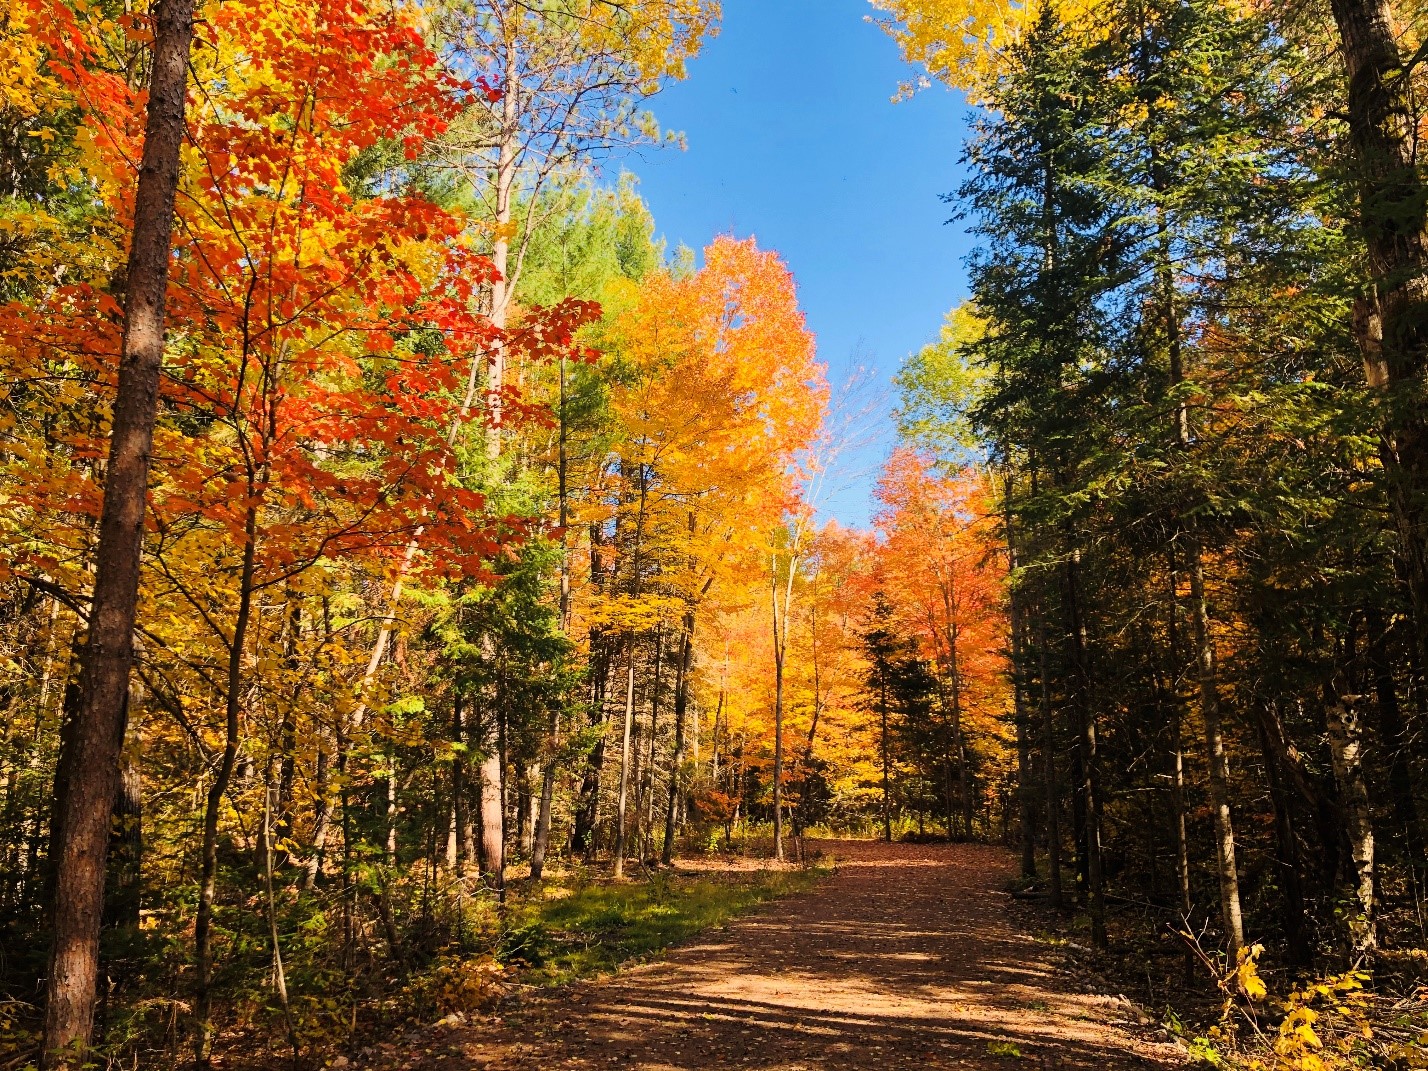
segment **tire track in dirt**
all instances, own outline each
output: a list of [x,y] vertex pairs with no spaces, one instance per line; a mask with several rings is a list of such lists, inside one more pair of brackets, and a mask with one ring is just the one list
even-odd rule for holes
[[664,959],[597,981],[530,995],[491,1021],[443,1029],[402,1062],[408,1067],[502,1071],[627,1068],[643,1071],[708,1071],[725,1068],[790,1071],[974,1068],[1161,1069],[1185,1066],[1179,1048],[1148,1036],[1129,1006],[1112,998],[1080,993],[1045,960],[1044,947],[1017,929],[1008,914],[1004,887],[1014,868],[1005,850],[981,845],[906,845],[839,841],[810,844],[838,862],[835,874],[807,893],[779,900],[670,952]]

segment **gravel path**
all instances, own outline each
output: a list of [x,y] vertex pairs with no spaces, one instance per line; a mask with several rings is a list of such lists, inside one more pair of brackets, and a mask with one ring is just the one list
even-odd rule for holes
[[780,900],[673,951],[657,963],[631,969],[608,979],[535,994],[512,1006],[496,1020],[442,1030],[403,1061],[408,1067],[504,1071],[627,1068],[643,1071],[711,1071],[726,1068],[784,1071],[827,1069],[1057,1068],[1125,1071],[1185,1066],[1178,1049],[1151,1037],[1128,1004],[1081,992],[1045,961],[1044,946],[1016,930],[1003,889],[1013,867],[1006,851],[979,845],[888,845],[866,842],[822,842],[816,847],[838,863],[835,874],[808,893]]

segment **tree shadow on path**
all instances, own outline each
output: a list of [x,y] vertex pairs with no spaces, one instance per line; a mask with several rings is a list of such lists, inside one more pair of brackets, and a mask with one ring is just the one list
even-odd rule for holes
[[1038,942],[1016,930],[1008,917],[1003,887],[1013,870],[1005,850],[980,845],[889,845],[867,842],[824,842],[816,846],[839,864],[833,876],[808,893],[777,901],[652,963],[603,980],[534,995],[510,1010],[499,1025],[461,1027],[441,1039],[446,1051],[415,1061],[417,1067],[530,1071],[541,1069],[632,1068],[641,1071],[708,1071],[725,1068],[782,1071],[825,1069],[1055,1068],[1124,1071],[1184,1066],[1179,1049],[1144,1036],[1128,1006],[1113,999],[1078,993],[1047,963]]

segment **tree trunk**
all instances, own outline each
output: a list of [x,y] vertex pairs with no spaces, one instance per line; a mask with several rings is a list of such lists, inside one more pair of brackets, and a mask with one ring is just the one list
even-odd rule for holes
[[[508,279],[512,214],[518,153],[515,143],[515,119],[519,106],[511,86],[503,96],[503,116],[496,177],[496,224],[492,255],[495,276],[491,285],[490,323],[501,333],[506,329],[509,317],[513,280]],[[503,339],[499,333],[486,352],[486,384],[487,422],[485,452],[493,470],[501,455],[505,348]],[[490,841],[493,826],[486,800],[491,795],[504,802],[503,768],[499,756],[493,761],[489,758],[478,766],[479,791],[483,802],[482,847],[483,861],[500,895],[504,899],[504,843],[493,853]],[[365,697],[385,654],[395,623],[395,617],[405,581],[415,560],[422,531],[420,527],[407,546],[389,598],[390,610],[380,623],[368,664],[361,680],[359,696]],[[447,430],[447,443],[454,446],[475,400],[480,358],[472,361],[464,401]],[[354,727],[360,725],[368,708],[364,697],[349,719]],[[514,70],[514,39],[507,38],[507,70]],[[503,830],[504,816],[498,812],[495,823]]]
[[[788,601],[785,599],[783,624],[778,613],[778,556],[776,553],[770,562],[770,593],[773,598],[774,623],[774,861],[781,864],[784,860],[784,654],[788,633]],[[887,815],[887,765],[884,761],[883,775],[884,787],[883,812]],[[794,560],[790,557],[788,564],[788,587],[793,595]],[[884,747],[884,759],[888,749]]]
[[316,759],[315,782],[315,800],[310,856],[306,862],[302,882],[302,889],[307,892],[312,890],[322,869],[333,806],[329,783],[329,768],[330,760],[327,752],[320,744]]
[[590,755],[579,791],[578,804],[572,831],[571,853],[589,861],[595,849],[594,836],[599,816],[600,788],[607,744],[604,728],[609,724],[603,696],[592,714],[592,720],[602,731]]
[[[1193,906],[1186,815],[1183,721],[1184,708],[1176,675],[1168,681],[1157,680],[1157,689],[1168,705],[1168,720],[1171,731],[1169,764],[1170,768],[1170,798],[1176,858],[1176,868],[1182,915],[1187,926]],[[1167,643],[1170,663],[1173,668],[1183,665],[1180,637],[1180,617],[1176,563],[1173,550],[1167,556],[1169,582],[1167,624]],[[1193,958],[1187,949],[1187,976],[1194,967]]]
[[143,841],[143,812],[141,763],[140,759],[141,735],[137,730],[136,714],[142,690],[136,682],[131,688],[125,716],[126,728],[121,759],[121,770],[114,808],[107,863],[108,881],[105,916],[105,926],[137,928],[140,924]]
[[645,858],[653,855],[653,842],[654,798],[656,767],[656,753],[659,706],[661,689],[663,656],[663,629],[661,625],[656,632],[655,662],[650,702],[650,719],[648,752],[641,775],[642,786],[639,792],[643,808],[642,819],[644,827],[644,847],[640,857]]
[[1230,806],[1229,769],[1220,718],[1214,647],[1209,634],[1207,610],[1199,548],[1192,543],[1188,557],[1191,590],[1192,630],[1196,651],[1196,666],[1209,772],[1209,793],[1215,820],[1217,873],[1221,905],[1221,918],[1228,944],[1227,951],[1230,963],[1234,964],[1244,943],[1244,937],[1236,858],[1235,836]]
[[1358,914],[1348,920],[1351,949],[1355,968],[1371,964],[1377,945],[1375,886],[1375,848],[1370,799],[1362,763],[1362,737],[1358,709],[1359,696],[1346,694],[1335,680],[1326,696],[1325,710],[1331,759],[1335,778],[1343,804],[1344,820],[1355,871],[1354,897],[1358,906]]
[[645,735],[643,721],[637,702],[632,723],[630,746],[630,766],[628,778],[630,787],[630,799],[627,807],[626,856],[633,855],[640,859],[643,810],[642,782],[643,772],[643,742]]
[[1422,833],[1413,792],[1413,779],[1409,758],[1409,736],[1404,723],[1391,661],[1387,648],[1388,637],[1382,611],[1375,607],[1365,611],[1369,645],[1368,654],[1377,699],[1378,735],[1387,760],[1387,782],[1396,830],[1401,833],[1407,858],[1416,861],[1422,858]]
[[[1189,848],[1186,815],[1184,750],[1182,730],[1182,713],[1178,696],[1171,696],[1170,798],[1177,884],[1182,921],[1188,928],[1193,908]],[[1191,981],[1196,965],[1192,954],[1187,948],[1185,959],[1185,979],[1187,984]]]
[[452,781],[452,791],[445,801],[441,799],[439,791],[434,794],[433,806],[439,808],[445,803],[446,831],[442,861],[446,869],[453,874],[457,873],[460,857],[457,806],[455,792],[455,777]]
[[669,787],[661,859],[664,865],[672,866],[677,814],[682,793],[681,782],[681,768],[684,760],[685,728],[688,705],[688,690],[693,650],[694,612],[688,611],[685,616],[676,673],[673,752],[670,761]]
[[[1184,559],[1190,582],[1190,610],[1195,672],[1209,768],[1210,799],[1215,819],[1217,875],[1219,884],[1222,922],[1227,938],[1229,962],[1236,963],[1244,938],[1230,798],[1228,764],[1222,733],[1216,659],[1204,582],[1202,550],[1192,522],[1179,522],[1178,536],[1184,547]],[[1171,237],[1162,213],[1160,225],[1160,255],[1158,272],[1167,342],[1168,382],[1173,390],[1184,382],[1180,315],[1170,245]],[[1192,441],[1189,407],[1182,399],[1174,407],[1173,441],[1180,455],[1188,454]],[[1152,182],[1158,194],[1165,191],[1152,150]]]
[[1390,0],[1331,0],[1347,74],[1348,126],[1357,164],[1361,214],[1373,290],[1370,310],[1357,318],[1370,385],[1388,390],[1388,412],[1383,453],[1406,578],[1413,604],[1420,659],[1428,663],[1428,411],[1422,402],[1428,361],[1428,193],[1418,162],[1418,108],[1412,98],[1414,80],[1404,69]]
[[[280,845],[290,844],[293,837],[293,797],[296,774],[297,727],[296,720],[296,694],[284,712],[279,739],[280,761],[274,817],[274,836]],[[274,867],[281,868],[291,860],[287,848],[279,848]]]
[[356,888],[352,878],[352,851],[354,840],[348,768],[349,750],[347,737],[339,724],[335,737],[337,783],[341,812],[342,846],[340,874],[341,888],[343,945],[340,962],[345,967],[350,966],[355,950],[355,922],[354,915]]
[[1023,665],[1024,656],[1019,615],[1015,609],[1016,601],[1013,596],[1012,628],[1013,634],[1013,666],[1014,710],[1017,756],[1017,798],[1022,878],[1036,878],[1034,807],[1030,751],[1029,718],[1025,696]]
[[[568,469],[567,362],[563,352],[559,360],[559,378],[557,484],[558,518],[561,546],[559,604],[559,621],[562,634],[568,637],[570,631],[571,585],[568,530],[569,520]],[[532,881],[541,881],[550,839],[553,797],[557,768],[554,751],[558,744],[561,731],[559,705],[552,708],[548,752],[542,771],[540,799],[532,850],[530,873]]]
[[711,776],[716,788],[722,786],[721,772],[720,768],[721,732],[726,691],[722,680],[717,700],[712,731],[711,754]]
[[482,742],[483,756],[478,771],[480,802],[481,855],[487,879],[503,901],[504,895],[505,844],[504,839],[504,802],[502,788],[502,761],[498,725],[485,725],[487,731]]
[[789,571],[781,608],[776,553],[771,558],[771,600],[775,666],[774,743],[773,788],[773,857],[776,862],[783,862],[785,857],[783,841],[783,767],[784,676],[789,622],[794,582],[798,568],[798,554],[790,552],[788,563]]
[[579,792],[571,843],[572,854],[589,860],[594,850],[594,837],[598,816],[601,779],[607,746],[605,728],[608,724],[606,701],[611,658],[602,636],[593,636],[591,642],[592,682],[591,723],[601,730],[589,757]]
[[891,844],[892,838],[890,800],[889,710],[887,668],[885,664],[881,669],[879,682],[880,686],[879,704],[880,726],[881,794],[881,813],[883,828],[883,840]]
[[398,835],[397,830],[397,817],[398,813],[396,756],[390,754],[387,758],[388,767],[385,779],[385,857],[387,868],[395,868],[397,864]]
[[620,776],[618,790],[616,825],[616,838],[613,863],[614,878],[623,878],[627,833],[627,809],[631,754],[631,744],[634,716],[635,670],[635,646],[630,642],[627,657],[627,685],[623,725]]
[[1088,822],[1085,790],[1086,782],[1086,765],[1084,761],[1085,743],[1082,733],[1081,718],[1071,704],[1073,740],[1070,755],[1070,795],[1073,839],[1078,899],[1083,899],[1090,883],[1087,836]]
[[[196,970],[194,1011],[195,1033],[195,1064],[200,1070],[209,1067],[213,1031],[211,1021],[211,976],[213,963],[211,924],[216,889],[219,812],[237,761],[240,739],[242,664],[254,596],[253,585],[256,551],[257,515],[256,506],[250,506],[246,513],[244,558],[240,580],[240,599],[232,636],[229,641],[225,704],[225,742],[219,765],[207,794],[203,820],[199,899],[195,917],[194,939]],[[257,498],[254,489],[249,486],[250,502]]]
[[264,792],[264,807],[260,829],[261,851],[261,868],[264,880],[265,902],[271,952],[271,959],[274,990],[283,1013],[295,1063],[298,1056],[298,1043],[291,1011],[284,962],[282,957],[279,926],[273,877],[274,863],[273,839],[275,832],[273,806],[281,791],[272,775],[272,762],[270,761]]
[[957,838],[956,816],[957,812],[954,789],[954,765],[949,744],[943,751],[942,764],[943,815],[946,840],[950,843],[955,842]]
[[[774,835],[773,854],[775,861],[782,862],[784,858],[782,809],[783,803],[782,783],[783,773],[783,719],[784,663],[782,647],[776,652],[774,725],[775,731],[772,793],[773,797],[773,831]],[[886,762],[884,768],[884,810],[886,815]]]
[[522,849],[529,860],[533,852],[535,833],[539,815],[539,799],[540,767],[533,763],[525,766],[521,779],[522,785],[524,824],[521,841]]
[[454,741],[462,746],[457,750],[453,762],[453,814],[456,838],[456,861],[458,873],[464,876],[477,856],[475,844],[475,831],[471,816],[467,747],[469,743],[465,720],[464,698],[458,688],[453,693],[453,716],[452,729]]
[[[519,102],[514,83],[506,86],[502,102],[502,119],[495,180],[495,225],[491,259],[496,272],[491,291],[491,322],[503,332],[507,324],[513,280],[509,279],[511,234],[519,147],[517,143]],[[487,385],[487,456],[492,462],[500,457],[503,416],[504,348],[499,339],[489,350]],[[513,31],[507,29],[505,64],[508,72],[517,70],[516,44]]]
[[1170,793],[1175,847],[1177,881],[1181,910],[1187,921],[1193,905],[1186,820],[1184,757],[1180,711],[1177,704],[1171,715]]
[[963,838],[970,841],[973,836],[973,822],[974,804],[963,720],[959,646],[960,630],[956,615],[957,599],[949,583],[942,586],[942,596],[946,618],[946,640],[948,656],[948,671],[950,688],[952,741],[957,763],[958,789],[962,815]]
[[1270,715],[1265,700],[1257,700],[1255,704],[1256,722],[1275,822],[1275,860],[1278,870],[1278,885],[1283,895],[1285,940],[1288,960],[1298,967],[1307,967],[1312,963],[1313,951],[1307,935],[1303,886],[1300,857],[1295,837],[1291,803],[1284,782],[1284,773],[1280,757],[1272,742]]
[[534,831],[538,796],[532,789],[534,781],[534,767],[516,771],[515,778],[515,817],[517,828],[516,842],[520,845],[521,850],[529,855],[533,845]]
[[[958,715],[954,722],[954,731],[957,757],[959,793],[962,815],[962,825],[964,840],[971,841],[974,837],[974,826],[975,804],[965,731],[959,708]],[[956,704],[960,709],[960,700]]]
[[155,12],[152,69],[127,268],[123,335],[96,557],[96,572],[82,672],[81,702],[62,762],[64,795],[57,799],[53,852],[55,879],[42,1060],[57,1067],[81,1063],[90,1040],[96,992],[109,825],[118,781],[125,705],[133,659],[133,630],[137,609],[146,497],[164,343],[164,316],[181,145],[185,129],[186,78],[194,15],[194,0],[160,0]]
[[[299,657],[302,623],[302,601],[288,591],[288,616],[285,654],[287,666],[294,682],[283,711],[279,735],[279,773],[275,808],[272,820],[274,837],[279,845],[289,844],[293,837],[293,797],[296,774],[297,718],[304,685]],[[280,869],[288,863],[291,855],[285,848],[277,848],[274,866]]]
[[1078,553],[1073,551],[1066,564],[1066,580],[1073,666],[1075,674],[1075,704],[1079,722],[1081,757],[1081,790],[1085,811],[1085,847],[1087,904],[1090,921],[1092,947],[1104,950],[1107,946],[1101,831],[1102,827],[1099,784],[1097,727],[1091,700],[1091,680],[1087,659],[1087,637],[1085,621],[1080,609],[1077,571]]
[[553,808],[553,795],[557,769],[554,760],[549,758],[542,768],[541,783],[531,857],[530,877],[532,881],[540,881],[543,876],[544,867],[548,852]]
[[1039,700],[1041,719],[1045,804],[1047,823],[1047,841],[1050,906],[1059,910],[1063,905],[1060,810],[1061,805],[1056,764],[1056,745],[1053,707],[1051,702],[1046,631],[1043,623],[1038,629],[1038,655],[1040,686]]

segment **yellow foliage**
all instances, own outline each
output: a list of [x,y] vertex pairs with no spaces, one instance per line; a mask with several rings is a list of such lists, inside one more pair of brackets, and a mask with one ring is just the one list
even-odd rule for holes
[[[1340,1071],[1363,1066],[1364,1044],[1375,1041],[1369,998],[1363,987],[1366,976],[1359,972],[1351,972],[1293,989],[1281,1005],[1284,1016],[1275,1032],[1267,1040],[1271,1055],[1250,1061],[1251,1071]],[[1246,979],[1262,993],[1263,984],[1254,968],[1261,947],[1257,946],[1242,956],[1239,977],[1247,995],[1252,991]]]
[[[1293,991],[1286,1002],[1287,1014],[1282,1022],[1274,1042],[1274,1051],[1281,1066],[1306,1071],[1319,1071],[1327,1066],[1322,1055],[1325,1045],[1315,1027],[1320,1021],[1320,1012],[1310,1005],[1320,998],[1338,996],[1341,985],[1344,994],[1361,989],[1361,984],[1350,975],[1329,983],[1310,986]],[[1335,1010],[1351,1011],[1347,1006]]]
[[1264,945],[1256,944],[1250,947],[1240,950],[1236,974],[1237,982],[1240,990],[1249,1000],[1257,1002],[1265,999],[1267,995],[1267,987],[1258,972],[1258,960],[1264,951]]
[[63,104],[67,96],[59,82],[47,68],[48,57],[43,50],[42,37],[37,32],[43,14],[33,0],[0,0],[0,9],[6,13],[0,20],[0,108],[21,119],[32,119]]
[[[1089,43],[1104,38],[1118,23],[1113,5],[1095,0],[870,0],[874,8],[887,14],[872,19],[899,44],[905,60],[925,69],[926,75],[915,84],[904,84],[898,96],[905,97],[928,84],[929,77],[968,94],[974,103],[1006,69],[1010,51],[1045,12],[1071,33]],[[1254,7],[1252,0],[1224,0],[1226,8],[1244,15]]]
[[[1108,22],[1104,14],[1106,5],[1089,0],[872,0],[873,6],[887,15],[873,19],[898,43],[906,60],[924,68],[929,76],[968,93],[974,100],[1001,73],[1009,51],[1046,9],[1067,26],[1093,35]],[[917,87],[904,84],[901,95],[906,96]]]
[[489,1006],[502,994],[502,965],[490,956],[477,957],[461,957],[442,960],[412,987],[416,991],[413,996],[424,998],[442,1014],[476,1011]]
[[579,22],[586,47],[596,53],[607,50],[622,52],[642,80],[646,92],[654,92],[663,79],[684,79],[687,61],[697,53],[704,39],[716,33],[721,11],[718,0],[644,0],[634,3],[614,4],[590,3],[588,12]]

